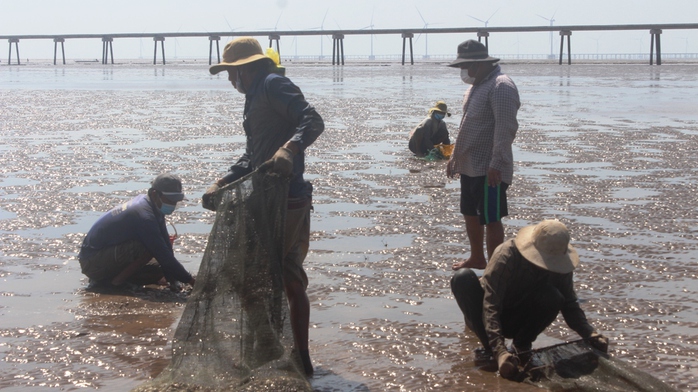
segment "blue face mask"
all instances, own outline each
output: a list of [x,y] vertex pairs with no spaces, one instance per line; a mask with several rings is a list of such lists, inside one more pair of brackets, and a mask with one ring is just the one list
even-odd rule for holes
[[160,211],[165,215],[169,215],[173,213],[176,207],[176,205],[168,204],[163,202],[160,208]]
[[444,118],[444,114],[440,113],[434,112],[433,117],[434,118],[437,120],[443,120]]

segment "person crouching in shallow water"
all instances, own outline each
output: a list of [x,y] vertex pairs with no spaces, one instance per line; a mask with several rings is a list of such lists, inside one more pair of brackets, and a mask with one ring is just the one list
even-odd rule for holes
[[434,107],[430,108],[428,112],[428,116],[410,132],[408,148],[418,157],[423,157],[426,155],[439,144],[450,144],[449,132],[444,121],[445,116],[451,116],[444,101],[437,101]]
[[[464,316],[467,327],[476,334],[484,347],[475,353],[497,359],[500,376],[510,379],[517,375],[520,354],[531,350],[532,343],[556,318],[561,311],[568,326],[595,348],[605,353],[608,349],[608,339],[594,330],[580,307],[573,285],[573,271],[579,264],[578,254],[570,244],[570,235],[565,225],[555,220],[545,220],[537,224],[521,228],[515,239],[506,241],[496,249],[481,279],[469,268],[459,269],[451,279],[451,289]],[[507,350],[505,338],[513,339],[511,350]]]
[[518,129],[517,114],[520,104],[517,87],[509,77],[501,72],[498,58],[490,57],[486,47],[478,41],[468,40],[458,46],[458,57],[448,65],[460,69],[462,82],[471,85],[464,95],[463,114],[454,149],[447,166],[447,177],[452,178],[460,174],[461,190],[460,210],[464,217],[471,253],[467,260],[454,263],[451,269],[468,268],[485,268],[487,261],[482,240],[486,241],[487,256],[491,257],[495,249],[504,239],[504,230],[501,219],[508,215],[506,191],[513,181],[513,161],[512,144]]
[[288,300],[293,335],[306,375],[311,376],[314,371],[309,355],[308,338],[310,306],[306,291],[308,279],[302,265],[309,249],[310,227],[310,211],[312,207],[312,184],[303,178],[305,165],[304,152],[324,130],[324,122],[313,106],[308,103],[301,91],[290,79],[280,75],[272,59],[264,54],[258,41],[251,37],[239,37],[226,44],[222,62],[209,68],[212,75],[224,71],[228,71],[228,79],[236,90],[245,96],[243,128],[247,137],[246,151],[229,169],[227,174],[210,186],[202,198],[204,208],[215,210],[213,198],[218,189],[259,168],[290,177],[290,182],[284,234],[283,284]]
[[120,286],[127,282],[140,285],[151,284],[169,284],[173,290],[179,289],[179,282],[194,285],[195,279],[181,264],[175,257],[165,221],[165,217],[174,211],[178,202],[184,199],[181,181],[177,176],[168,173],[156,176],[146,194],[142,194],[114,208],[100,217],[91,228],[84,239],[78,256],[82,273],[89,277],[91,286]]

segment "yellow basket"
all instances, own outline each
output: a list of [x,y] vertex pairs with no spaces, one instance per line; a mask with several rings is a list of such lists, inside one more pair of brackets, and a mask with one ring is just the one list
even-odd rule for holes
[[452,154],[455,145],[453,144],[447,145],[440,143],[440,144],[433,146],[436,148],[440,151],[444,158],[449,158]]

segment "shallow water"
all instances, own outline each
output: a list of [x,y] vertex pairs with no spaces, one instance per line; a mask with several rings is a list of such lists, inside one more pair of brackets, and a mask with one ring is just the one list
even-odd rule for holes
[[[180,236],[174,247],[185,267],[196,273],[214,215],[200,207],[200,195],[244,149],[241,121],[243,99],[223,77],[210,77],[204,64],[152,66],[83,64],[68,66],[13,66],[0,69],[0,236],[0,390],[127,390],[158,374],[169,361],[171,338],[187,297],[153,289],[122,293],[88,293],[75,256],[84,234],[103,211],[144,191],[155,174],[171,170],[182,176],[188,199],[170,218]],[[455,140],[464,86],[455,71],[440,64],[315,66],[293,64],[286,71],[325,118],[327,130],[308,151],[307,176],[315,185],[311,251],[306,261],[312,307],[310,342],[316,373],[312,383],[317,391],[449,391],[476,390],[527,391],[535,389],[498,378],[492,369],[475,367],[471,352],[479,343],[465,327],[448,285],[452,260],[467,256],[468,247],[458,206],[459,184],[445,177],[444,162],[426,162],[412,158],[406,147],[407,132],[423,118],[433,101],[445,99],[454,115],[446,121]],[[503,68],[515,81],[521,93],[520,130],[515,143],[516,174],[509,195],[511,215],[504,221],[509,239],[520,227],[545,218],[558,218],[567,224],[583,261],[576,275],[577,292],[593,325],[611,338],[611,353],[681,390],[692,391],[697,379],[698,324],[697,197],[698,120],[694,108],[698,65],[579,65],[503,64]],[[536,347],[576,338],[560,318],[535,342]]]

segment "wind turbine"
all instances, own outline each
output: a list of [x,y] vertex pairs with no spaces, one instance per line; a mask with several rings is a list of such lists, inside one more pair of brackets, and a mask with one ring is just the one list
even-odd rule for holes
[[[296,60],[298,60],[298,53],[297,36],[294,35],[290,46],[294,47],[294,55],[293,59]],[[289,25],[291,24],[286,23],[289,31],[293,31],[294,29]]]
[[685,54],[688,54],[688,37],[682,37],[679,39],[685,40]]
[[[232,27],[228,20],[224,16],[224,19],[229,28],[231,33],[244,27],[234,28],[232,28]],[[231,35],[230,37],[232,38],[233,36]]]
[[[326,19],[329,9],[330,8],[328,8],[322,20],[321,26],[317,27],[310,28],[309,30],[315,30],[319,29],[321,32],[324,31],[324,23]],[[322,33],[320,36],[321,43],[320,50],[320,56],[319,60],[322,60],[324,57],[323,53],[324,41],[324,37],[325,37]]]
[[283,13],[283,11],[282,11],[277,19],[276,23],[274,27],[274,31],[277,31],[277,27],[281,17]]
[[[370,54],[369,59],[374,61],[375,57],[373,51],[373,35],[371,32],[370,37]],[[369,29],[372,31],[374,27],[373,22],[374,15],[375,11],[375,6],[374,8],[371,19],[370,25],[363,28],[360,30]]]
[[[554,58],[553,47],[553,32],[551,29],[550,34],[550,57],[548,58]],[[547,18],[541,15],[538,14],[536,15],[550,22],[550,26],[552,27],[555,21],[554,16],[556,12],[556,10],[551,17]]]
[[[369,60],[374,60],[375,58],[373,51],[373,40],[374,36],[373,33],[371,33],[370,38],[371,38],[370,43],[370,50],[371,48]],[[375,6],[374,6],[371,19],[370,26],[371,31],[373,31],[374,26],[373,24],[373,20],[375,12]],[[687,42],[687,37],[686,40]]]
[[520,45],[519,34],[517,34],[516,37],[516,41],[512,46],[516,45],[517,49],[517,59],[520,58]]
[[[174,37],[175,44],[174,47],[174,59],[176,60],[178,59],[177,54],[177,47],[179,46],[178,41],[176,37]],[[178,32],[180,31],[182,26],[180,24],[180,26],[177,31]]]
[[283,9],[280,13],[274,26],[273,29],[270,27],[263,28],[259,28],[258,30],[265,31],[277,31],[278,24],[283,14]]
[[[139,59],[143,59],[143,53],[142,55],[143,47],[142,37],[140,38],[139,39],[140,48],[139,55]],[[145,32],[145,28],[142,32],[143,33]]]
[[[429,58],[428,51],[428,36],[426,32],[426,28],[427,29],[429,24],[423,17],[421,13],[417,7],[415,6],[416,9],[420,17],[424,23],[423,27],[425,38],[425,54],[422,58],[427,59]],[[422,32],[420,34],[415,41],[416,42],[421,36]]]
[[489,20],[500,10],[498,9],[486,20],[484,20],[484,21],[473,16],[469,15],[467,16],[471,17],[471,18],[481,22],[484,23],[485,27],[485,29],[488,25]]
[[644,35],[643,35],[639,37],[641,38],[635,38],[631,39],[635,41],[635,40],[639,41],[640,47],[639,53],[642,53],[644,48],[644,44],[643,43],[644,41],[642,37],[644,37]]
[[599,41],[601,37],[599,34],[599,36],[595,38],[591,38],[591,39],[596,41],[596,57],[598,60],[599,54]]

